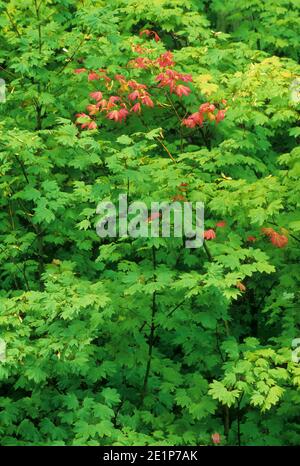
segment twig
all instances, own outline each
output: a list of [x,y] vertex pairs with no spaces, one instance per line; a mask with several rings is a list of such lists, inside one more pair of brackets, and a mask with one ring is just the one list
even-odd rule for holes
[[7,9],[5,12],[7,16],[8,17],[11,24],[18,37],[21,39],[22,36],[21,35],[18,29],[16,24],[14,23],[13,19]]

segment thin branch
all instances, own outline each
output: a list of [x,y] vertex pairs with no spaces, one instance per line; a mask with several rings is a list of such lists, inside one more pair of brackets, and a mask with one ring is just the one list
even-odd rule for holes
[[16,24],[8,11],[7,9],[5,12],[11,24],[19,39],[21,39],[22,36],[21,35]]
[[15,153],[14,156],[19,164],[21,168],[23,174],[27,183],[28,184],[29,184],[29,180],[26,172],[25,167],[23,163]]
[[[144,378],[141,396],[140,404],[142,405],[147,392],[148,382],[149,377],[151,368],[153,348],[154,346],[155,334],[156,326],[154,320],[157,309],[156,298],[156,291],[154,291],[152,295],[151,319],[151,325],[149,337],[148,348],[148,358]],[[153,268],[155,272],[156,266],[156,255],[154,245],[152,248],[152,258]],[[156,275],[154,275],[154,281],[156,281]]]
[[224,434],[227,439],[229,434],[230,428],[230,412],[229,407],[225,405],[224,408]]
[[179,126],[180,144],[180,149],[182,153],[183,151],[183,139],[182,124],[182,120],[174,104],[172,99],[167,92],[165,95],[170,103],[176,115],[179,122]]
[[214,261],[213,260],[213,257],[206,243],[206,241],[204,241],[203,244],[204,249],[210,262]]
[[[168,149],[162,141],[161,139],[163,139],[160,137],[158,137],[154,139],[158,142],[159,142],[166,152],[171,159],[174,163],[178,163],[177,162],[172,155]],[[139,116],[142,123],[146,128],[148,132],[149,131],[150,133],[150,128],[148,126],[144,121],[141,116]]]
[[166,316],[166,318],[170,317],[176,310],[184,304],[187,298],[185,297],[182,301],[173,308]]
[[58,75],[60,75],[64,70],[73,60],[73,59],[86,40],[86,38],[84,37],[74,51],[67,61],[58,72]]
[[164,149],[168,155],[174,163],[177,163],[175,159],[173,157],[168,149],[165,145],[161,140],[160,138],[156,138],[156,139],[161,145]]
[[238,442],[238,446],[241,446],[241,433],[240,429],[241,417],[240,407],[242,399],[243,399],[244,393],[243,391],[239,399],[238,404],[237,411],[238,409],[237,416],[237,428]]
[[41,1],[39,5],[37,4],[37,0],[34,0],[35,5],[36,15],[38,23],[38,29],[39,47],[39,52],[41,55],[42,47],[42,38],[41,27],[40,14],[39,10],[41,6],[42,2],[42,0]]
[[9,71],[8,71],[0,65],[0,69],[4,72],[11,76],[15,79],[16,77],[16,75],[14,74]]
[[220,355],[221,359],[223,363],[227,360],[225,359],[220,347],[219,341],[219,337],[218,328],[216,324],[216,332],[215,330],[216,338],[216,343],[218,351]]
[[300,239],[295,236],[294,235],[289,233],[290,236],[297,241],[300,242]]

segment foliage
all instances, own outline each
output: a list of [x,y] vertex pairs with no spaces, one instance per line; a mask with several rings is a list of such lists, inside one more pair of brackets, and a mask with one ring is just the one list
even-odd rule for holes
[[[291,84],[299,75],[296,46],[297,42],[298,3],[284,0],[243,1],[147,0],[0,0],[0,75],[6,82],[6,103],[0,103],[0,278],[0,335],[7,345],[7,359],[0,362],[0,432],[2,445],[192,445],[217,443],[233,445],[299,445],[300,367],[291,357],[291,341],[299,336],[300,153],[299,148],[299,100],[291,98]],[[186,249],[181,238],[99,238],[96,233],[98,201],[111,199],[114,203],[124,191],[130,200],[155,201],[202,201],[205,205],[205,247]]]

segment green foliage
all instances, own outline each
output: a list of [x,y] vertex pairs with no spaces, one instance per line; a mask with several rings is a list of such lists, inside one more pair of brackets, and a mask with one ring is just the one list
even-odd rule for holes
[[[0,337],[6,344],[6,360],[0,359],[0,432],[2,445],[211,445],[211,433],[220,432],[222,445],[299,445],[300,367],[291,357],[291,341],[300,336],[299,303],[300,188],[299,101],[291,98],[291,84],[299,75],[297,48],[298,1],[243,1],[145,0],[24,0],[0,0],[0,77],[6,80],[6,102],[0,102]],[[205,228],[215,230],[217,238],[206,240],[202,249],[186,249],[181,238],[98,238],[96,206],[101,199],[116,202],[120,193],[127,193],[129,200],[170,201],[177,196],[205,203]],[[87,131],[80,128],[86,117],[76,117],[90,102],[89,94],[99,90],[109,95],[119,89],[115,75],[119,74],[149,86],[155,104],[119,123],[97,115],[97,128]],[[137,56],[136,47],[149,47],[152,61],[171,49],[178,73],[192,74],[191,93],[183,97],[155,87],[155,71],[127,66]],[[223,100],[227,116],[218,124],[206,121],[202,127],[188,128],[181,123],[205,101],[219,105]],[[77,69],[102,70],[114,81],[87,80],[87,73],[73,73]],[[156,31],[161,41],[139,34],[143,30]],[[271,228],[274,233],[263,233],[262,228]]]
[[281,56],[287,56],[295,59],[299,58],[298,41],[298,34],[297,30],[298,22],[297,13],[299,13],[300,5],[299,0],[265,0],[261,1],[255,0],[247,0],[247,3],[240,0],[213,0],[211,7],[211,15],[216,22],[217,29],[226,32],[230,32],[232,36],[238,40],[245,41],[253,47]]

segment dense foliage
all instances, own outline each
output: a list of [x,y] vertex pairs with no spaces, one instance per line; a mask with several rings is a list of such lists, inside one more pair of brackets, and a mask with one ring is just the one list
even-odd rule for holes
[[[300,201],[299,98],[291,87],[299,74],[297,42],[299,0],[151,0],[0,0],[0,77],[6,81],[6,102],[0,103],[0,335],[8,350],[0,365],[0,444],[7,445],[208,445],[214,443],[234,445],[297,445],[300,441],[300,365],[292,360],[291,341],[300,337],[299,291],[300,287]],[[205,247],[185,249],[182,238],[98,238],[96,206],[101,199],[116,202],[120,193],[127,193],[129,200],[154,201],[202,201],[205,205]]]

